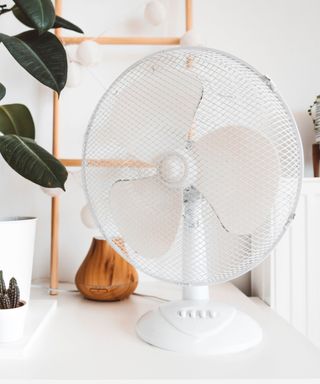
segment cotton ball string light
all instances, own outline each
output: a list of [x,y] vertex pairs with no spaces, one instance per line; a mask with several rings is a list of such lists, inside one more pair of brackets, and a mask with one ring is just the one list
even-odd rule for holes
[[101,48],[99,44],[94,41],[90,40],[86,40],[82,42],[78,45],[77,52],[77,59],[80,64],[84,66],[91,66],[97,64],[101,61]]
[[93,229],[93,228],[97,228],[96,224],[89,208],[88,204],[81,209],[80,215],[82,223],[88,228]]
[[72,61],[68,63],[68,70],[66,86],[70,88],[74,88],[79,86],[81,83],[83,76],[83,70],[82,66],[75,62],[72,62]]
[[51,197],[57,197],[61,195],[61,194],[65,192],[60,188],[51,188],[41,187],[39,188],[43,191],[42,192]]
[[181,37],[180,41],[180,45],[183,46],[202,46],[204,45],[200,36],[197,32],[193,30],[189,30]]
[[69,173],[69,177],[71,177],[78,187],[82,188],[82,174],[81,170],[70,170]]
[[155,26],[157,26],[164,22],[166,18],[166,9],[163,4],[159,1],[158,0],[154,0],[147,3],[145,8],[144,15],[145,19],[151,24]]
[[66,53],[67,57],[68,63],[71,62],[76,62],[77,60],[77,55],[76,51],[78,46],[76,45],[66,45],[65,48]]

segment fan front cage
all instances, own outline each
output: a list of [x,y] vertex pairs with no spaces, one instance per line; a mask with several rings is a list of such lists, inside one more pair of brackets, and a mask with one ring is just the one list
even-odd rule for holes
[[[264,260],[281,237],[291,219],[296,206],[301,185],[302,169],[302,152],[299,134],[294,119],[270,80],[243,61],[224,52],[205,48],[180,48],[162,51],[147,57],[134,64],[117,79],[102,97],[92,117],[86,134],[83,155],[83,178],[86,194],[94,216],[102,234],[121,255],[140,270],[156,278],[180,284],[203,285],[228,281],[247,272]],[[187,223],[191,234],[189,239],[185,226],[190,213],[184,201],[196,190],[197,202],[192,208],[195,221]]]

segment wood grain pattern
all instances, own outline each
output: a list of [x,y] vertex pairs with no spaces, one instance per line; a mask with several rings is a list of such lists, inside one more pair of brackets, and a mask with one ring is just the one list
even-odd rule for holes
[[78,37],[62,37],[60,38],[63,44],[67,45],[71,44],[79,44],[84,41],[91,40],[103,45],[180,45],[180,37],[108,37],[104,36],[98,37]]
[[[102,301],[118,301],[126,298],[136,289],[138,282],[138,275],[134,267],[126,261],[110,246],[106,240],[93,238],[91,246],[85,259],[81,265],[76,275],[75,282],[78,289],[87,299]],[[120,244],[121,246],[121,240],[119,239]]]
[[[59,284],[58,268],[59,258],[59,252],[58,248],[59,242],[59,197],[53,197],[51,203],[51,231],[50,266],[50,294],[55,296],[58,292],[51,289],[57,289]],[[53,117],[52,140],[52,154],[58,158],[59,154],[59,116],[60,112],[59,105],[59,98],[57,92],[53,92]],[[57,15],[61,15],[62,11],[62,0],[55,0],[55,10]],[[55,35],[59,38],[61,35],[61,29],[55,29]]]
[[185,25],[186,31],[187,31],[191,30],[193,25],[192,12],[192,0],[185,0],[185,9],[186,23],[186,27]]
[[[50,294],[55,296],[58,292],[53,289],[57,289],[59,285],[58,267],[59,259],[59,251],[58,247],[59,241],[59,198],[54,196],[51,200],[51,235],[50,270]],[[53,97],[54,100],[53,105],[53,124],[52,147],[52,154],[58,158],[59,154],[59,103],[58,96],[56,92],[54,92]]]
[[[116,159],[90,159],[86,160],[89,166],[98,167],[104,167],[108,168],[108,167],[112,168],[117,167],[124,168],[128,167],[139,168],[154,168],[157,166],[154,164],[145,162],[138,160]],[[59,159],[66,167],[82,167],[82,159]]]
[[59,242],[59,208],[60,202],[58,197],[51,198],[51,245],[50,252],[51,250],[50,265],[50,295],[56,295],[57,293],[56,289],[58,288],[59,284],[58,268],[59,264],[59,252],[58,248]]

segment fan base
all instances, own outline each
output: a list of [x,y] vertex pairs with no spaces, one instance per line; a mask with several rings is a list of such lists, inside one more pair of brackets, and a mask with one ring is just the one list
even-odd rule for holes
[[255,346],[261,342],[263,337],[261,328],[256,321],[246,314],[238,310],[231,306],[211,301],[203,300],[199,301],[187,300],[182,300],[161,305],[158,309],[148,312],[141,317],[136,326],[136,330],[139,337],[146,342],[159,348],[172,351],[196,354],[211,354],[216,355],[240,352],[246,350]]

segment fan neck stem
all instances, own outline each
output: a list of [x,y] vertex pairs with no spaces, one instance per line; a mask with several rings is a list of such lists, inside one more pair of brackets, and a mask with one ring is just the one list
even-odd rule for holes
[[184,286],[183,289],[183,300],[209,300],[210,297],[209,292],[209,287],[207,286]]

